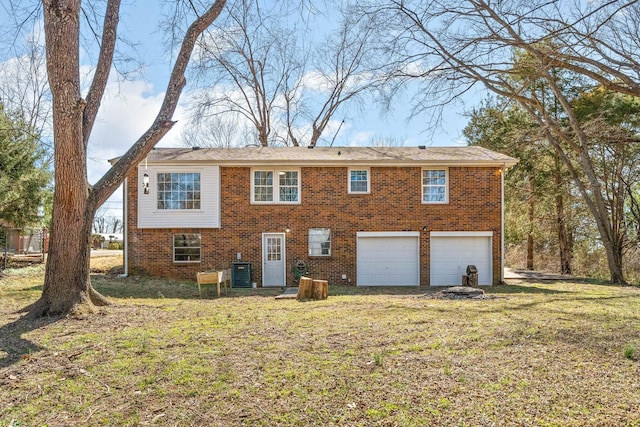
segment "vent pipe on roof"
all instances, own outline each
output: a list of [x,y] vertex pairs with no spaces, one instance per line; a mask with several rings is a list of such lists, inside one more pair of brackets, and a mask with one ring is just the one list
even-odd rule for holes
[[422,150],[426,149],[426,146],[424,145],[419,145],[418,148]]
[[198,146],[193,146],[192,149],[194,151],[199,150],[202,148]]
[[312,145],[307,146],[308,149],[312,149],[315,147]]

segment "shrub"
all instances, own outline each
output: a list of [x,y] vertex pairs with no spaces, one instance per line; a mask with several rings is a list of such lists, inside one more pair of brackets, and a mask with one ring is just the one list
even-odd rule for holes
[[382,353],[376,352],[373,355],[374,362],[376,366],[382,366],[383,364],[383,357]]
[[118,242],[109,242],[107,249],[110,250],[122,250],[123,248],[122,243]]
[[638,358],[638,351],[635,345],[631,344],[627,344],[624,349],[624,357],[631,360],[637,360]]

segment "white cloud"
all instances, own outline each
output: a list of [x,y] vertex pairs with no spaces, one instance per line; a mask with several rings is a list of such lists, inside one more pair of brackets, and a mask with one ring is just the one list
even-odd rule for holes
[[[89,141],[88,156],[89,160],[87,165],[89,182],[94,183],[110,168],[109,159],[123,155],[149,127],[153,122],[163,101],[164,93],[153,94],[153,86],[140,80],[130,81],[109,83]],[[173,119],[179,121],[157,146],[173,146],[178,145],[180,130],[184,122],[182,109],[178,108]]]
[[407,74],[408,75],[412,75],[417,76],[426,74],[429,70],[428,69],[424,67],[424,65],[422,61],[412,61],[414,62],[409,62],[403,67],[402,72]]
[[324,74],[318,71],[311,71],[302,76],[301,81],[301,86],[309,89],[319,93],[330,92],[333,86],[331,82],[328,77]]
[[375,131],[359,131],[354,134],[349,140],[349,146],[368,146],[375,135]]
[[467,141],[463,138],[457,138],[452,140],[452,145],[457,146],[466,146],[468,145]]
[[[89,142],[87,168],[89,183],[95,183],[112,167],[107,160],[120,156],[126,152],[149,127],[153,122],[162,104],[164,93],[153,93],[154,89],[152,85],[141,80],[119,82],[109,82]],[[178,121],[170,131],[156,146],[178,146],[181,129],[186,120],[183,108],[179,104],[173,119]],[[105,204],[105,216],[122,216],[122,188],[118,188]]]

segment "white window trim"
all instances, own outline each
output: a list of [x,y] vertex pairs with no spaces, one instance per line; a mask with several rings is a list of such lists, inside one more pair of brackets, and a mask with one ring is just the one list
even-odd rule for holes
[[[251,204],[263,205],[282,204],[288,204],[290,205],[301,204],[302,195],[301,190],[301,184],[302,176],[300,168],[267,168],[251,168],[250,175],[251,186],[250,193],[251,191],[250,198]],[[298,193],[298,201],[279,201],[279,172],[297,172],[298,176],[298,183],[297,187]],[[255,186],[254,173],[259,171],[264,172],[273,172],[273,196],[274,200],[270,201],[255,201]]]
[[[203,213],[203,208],[204,196],[205,192],[203,188],[203,179],[204,173],[203,169],[184,169],[164,168],[160,167],[155,169],[152,173],[149,174],[150,181],[149,185],[150,190],[149,194],[145,194],[144,197],[151,196],[153,205],[153,213],[168,214],[179,212],[180,213]],[[162,173],[168,173],[172,174],[177,173],[198,173],[200,176],[200,209],[157,209],[158,186],[157,175]]]
[[[449,167],[425,167],[421,169],[420,177],[421,199],[422,204],[449,204],[449,185],[450,187],[449,178]],[[445,201],[424,201],[424,191],[425,187],[423,184],[423,175],[424,171],[428,171],[429,170],[440,170],[438,171],[444,170],[445,174]]]
[[[308,229],[308,238],[307,236],[308,242],[307,241],[308,247],[308,256],[313,257],[331,257],[332,255],[332,243],[331,245],[332,237],[332,229],[328,227],[312,227]],[[310,234],[311,230],[328,230],[329,232],[329,253],[327,254],[312,254],[311,251],[311,247]],[[322,247],[321,250],[322,252]]]
[[[371,182],[371,173],[369,167],[348,167],[347,184],[348,194],[370,194]],[[351,191],[351,171],[367,171],[367,187],[366,191]]]
[[[172,233],[172,245],[173,249],[172,254],[173,252],[172,259],[173,263],[178,264],[192,264],[201,263],[202,257],[202,237],[201,233]],[[176,255],[175,236],[180,234],[194,234],[199,236],[200,245],[199,247],[200,251],[200,255],[198,260],[176,261]],[[191,246],[187,248],[195,248],[195,246]]]

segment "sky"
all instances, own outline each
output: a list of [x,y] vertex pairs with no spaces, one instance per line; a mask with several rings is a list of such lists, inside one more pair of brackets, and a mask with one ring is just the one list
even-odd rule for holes
[[[156,0],[136,0],[122,3],[119,30],[131,42],[135,44],[143,66],[143,73],[123,82],[113,71],[89,144],[87,169],[90,183],[96,182],[110,167],[108,160],[123,154],[128,148],[151,124],[161,104],[172,65],[162,41],[164,36],[157,28],[162,14]],[[409,120],[411,109],[410,99],[413,94],[408,92],[394,100],[391,110],[383,113],[377,108],[372,108],[360,113],[349,114],[351,118],[342,125],[333,145],[367,145],[375,138],[392,138],[404,140],[406,146],[429,145],[438,146],[463,145],[462,130],[468,121],[463,115],[465,108],[460,104],[450,106],[444,112],[440,126],[436,129],[426,129],[430,119],[424,112]],[[178,123],[160,143],[157,147],[172,147],[181,146],[181,129],[187,121],[185,103],[189,98],[189,85],[187,84],[174,118]],[[107,215],[121,216],[122,210],[122,191],[118,189],[103,208]],[[92,59],[86,55],[81,59],[85,65],[85,71],[89,72]],[[4,63],[12,58],[1,58]]]

